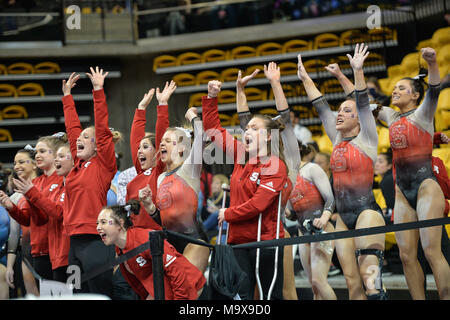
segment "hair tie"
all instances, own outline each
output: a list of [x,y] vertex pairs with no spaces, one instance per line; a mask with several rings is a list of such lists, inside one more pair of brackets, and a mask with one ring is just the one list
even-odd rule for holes
[[124,208],[127,213],[127,217],[129,217],[131,213],[131,205],[127,204],[129,205],[125,205]]
[[52,136],[52,137],[61,138],[64,136],[65,136],[66,133],[64,132],[56,132],[58,133],[54,133]]
[[378,105],[374,103],[371,103],[370,106],[371,111],[373,111],[377,109],[378,107]]
[[421,79],[426,77],[427,75],[428,74],[419,73],[418,75],[412,78],[412,79],[417,80],[421,80]]
[[276,121],[281,118],[281,115],[277,115],[276,117],[271,118],[272,121]]
[[35,149],[36,148],[33,148],[30,144],[27,144],[24,148],[24,150],[33,151],[34,153]]
[[116,130],[112,127],[109,127],[109,129],[112,133],[113,132]]

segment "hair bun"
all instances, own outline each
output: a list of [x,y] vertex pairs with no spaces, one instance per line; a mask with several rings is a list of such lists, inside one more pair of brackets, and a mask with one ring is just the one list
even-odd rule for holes
[[132,213],[136,215],[138,215],[140,211],[140,204],[138,200],[132,199],[133,200],[129,200],[124,207],[125,211]]

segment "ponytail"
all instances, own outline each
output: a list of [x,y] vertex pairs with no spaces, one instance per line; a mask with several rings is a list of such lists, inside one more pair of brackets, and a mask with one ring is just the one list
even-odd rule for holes
[[116,223],[120,225],[121,218],[124,222],[124,228],[127,229],[133,226],[133,223],[131,217],[132,214],[138,215],[140,211],[140,205],[139,201],[133,199],[129,201],[124,205],[114,205],[107,208],[113,211],[113,217]]
[[419,93],[419,96],[417,100],[417,105],[421,102],[423,98],[425,93],[425,89],[427,86],[426,82],[424,80],[425,76],[426,78],[428,74],[428,69],[421,68],[418,75],[412,78],[410,77],[406,77],[401,80],[409,80],[414,91],[414,92]]

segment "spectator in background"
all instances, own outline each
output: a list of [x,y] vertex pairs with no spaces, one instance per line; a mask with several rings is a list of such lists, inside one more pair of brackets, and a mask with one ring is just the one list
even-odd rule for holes
[[133,180],[136,176],[137,175],[136,168],[133,166],[129,168],[120,173],[117,179],[117,204],[121,205],[125,205],[126,204],[126,200],[127,186],[129,182]]
[[294,128],[294,132],[298,141],[302,143],[308,143],[313,142],[312,135],[311,131],[306,127],[301,125],[299,122],[300,120],[295,113],[291,110],[290,112],[291,122],[292,123]]
[[325,172],[330,179],[331,179],[330,157],[330,156],[328,153],[320,152],[315,155],[314,162],[320,166]]
[[369,99],[374,100],[375,100],[384,106],[389,106],[390,104],[390,98],[383,93],[377,78],[375,77],[369,77],[367,81],[367,86],[369,94]]
[[387,208],[383,208],[383,212],[385,217],[386,224],[392,224],[391,217],[395,202],[395,188],[392,170],[392,153],[390,148],[388,152],[382,153],[378,155],[374,168],[374,173],[382,177],[380,184],[380,188],[386,203]]

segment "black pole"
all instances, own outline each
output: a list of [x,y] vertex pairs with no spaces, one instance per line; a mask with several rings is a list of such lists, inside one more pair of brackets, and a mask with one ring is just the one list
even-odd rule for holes
[[163,265],[164,241],[163,231],[150,231],[149,234],[149,247],[152,258],[152,266],[154,289],[154,296],[155,300],[165,300],[164,282]]

